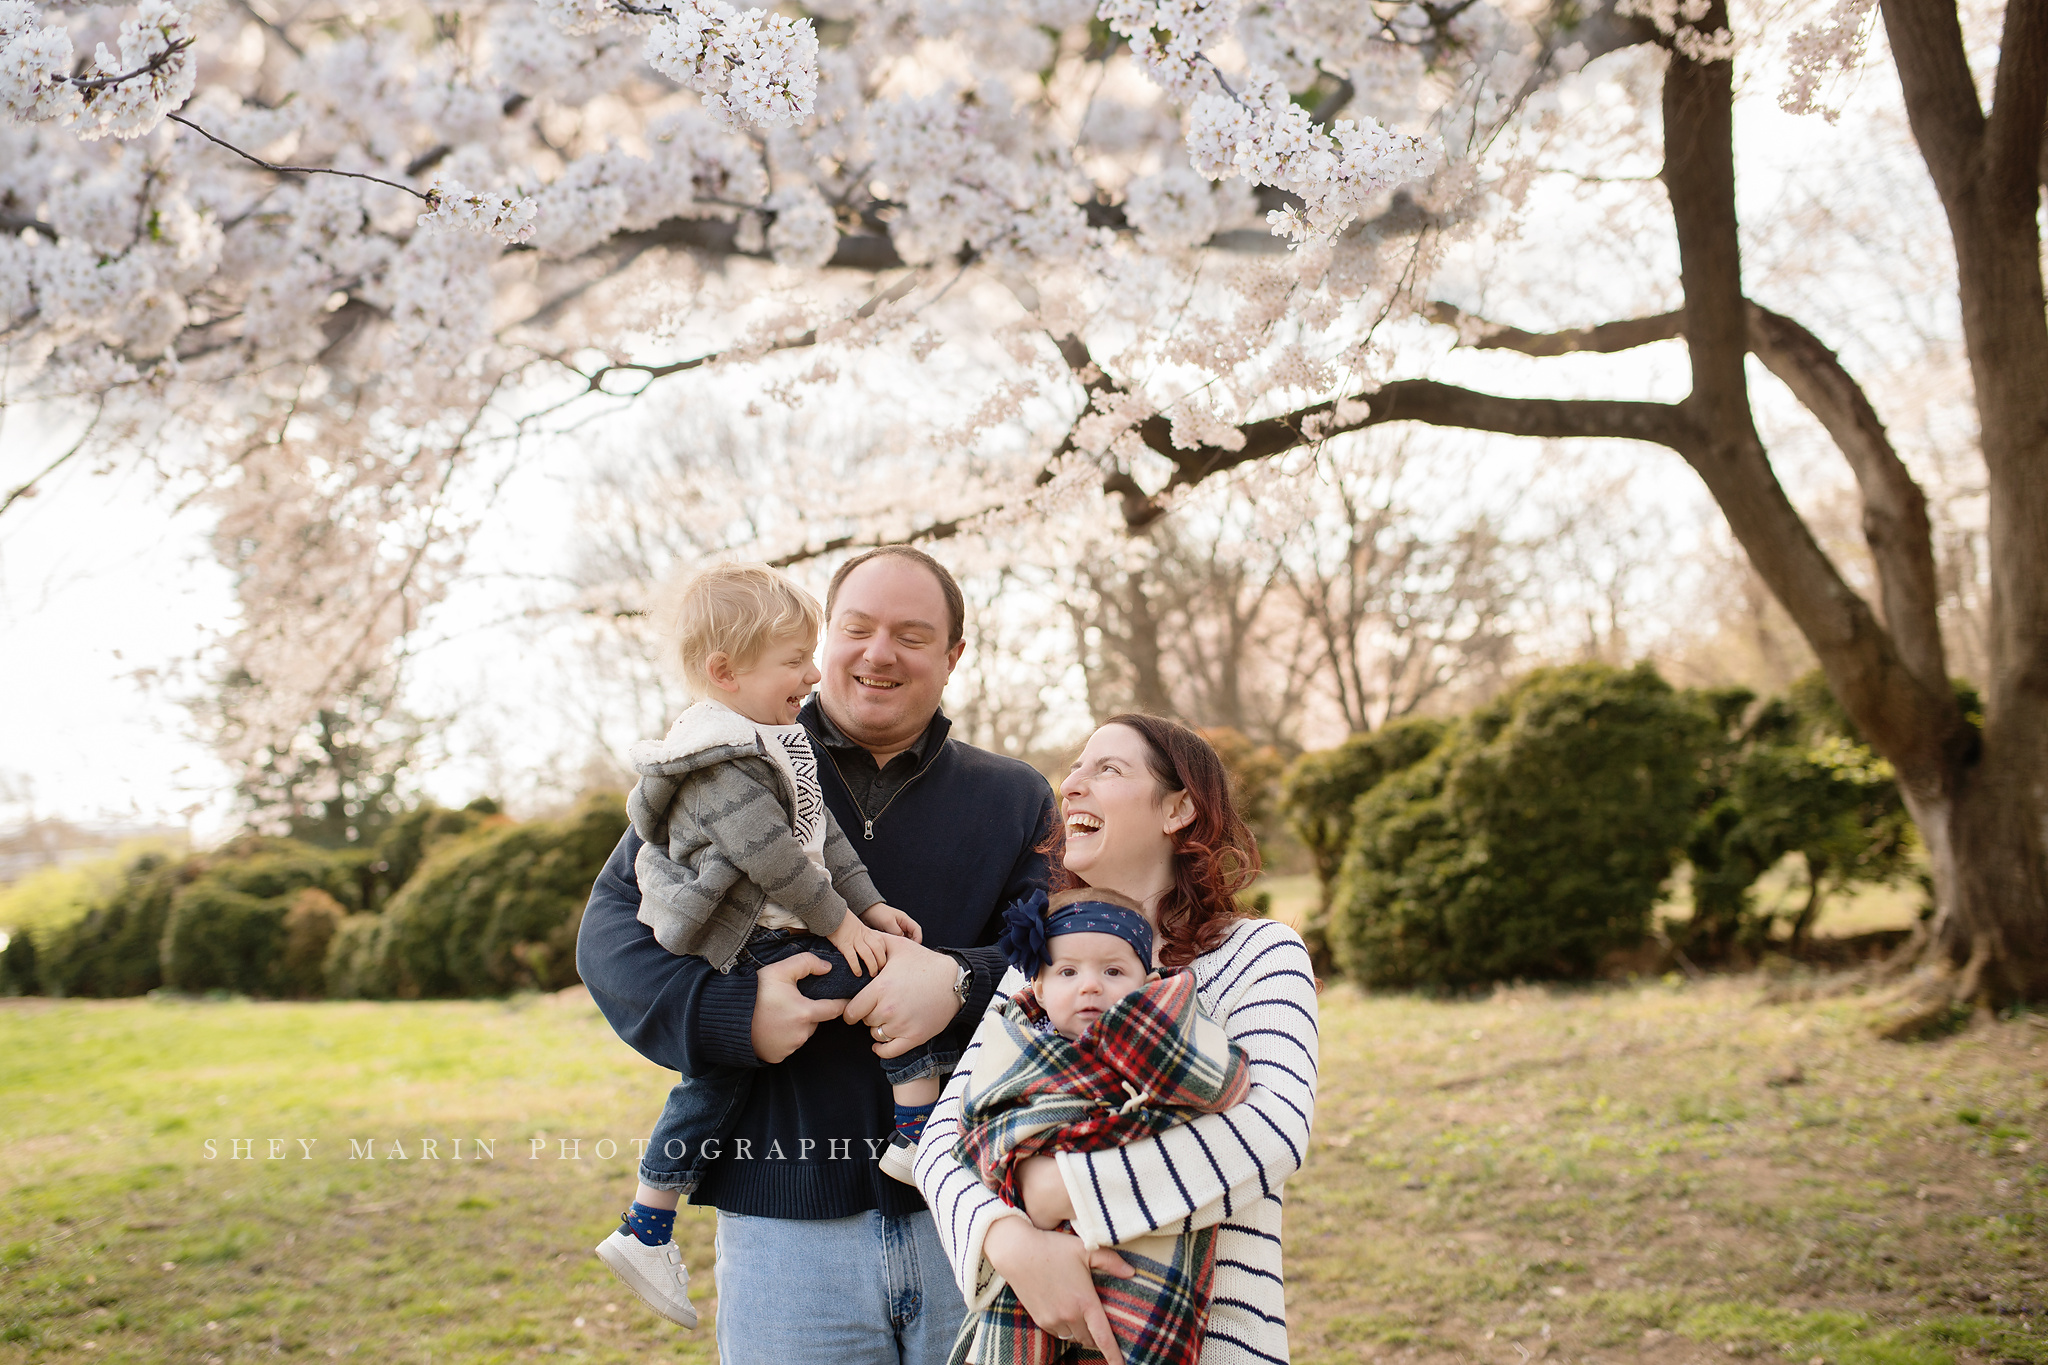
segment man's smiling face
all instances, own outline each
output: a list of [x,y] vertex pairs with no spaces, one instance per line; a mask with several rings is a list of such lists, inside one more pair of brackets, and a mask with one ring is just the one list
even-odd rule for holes
[[944,595],[936,577],[922,565],[901,556],[882,555],[858,565],[839,585],[828,622],[822,664],[821,704],[828,716],[850,739],[874,752],[895,753],[915,742],[937,710],[945,684],[965,645],[949,643],[949,617]]

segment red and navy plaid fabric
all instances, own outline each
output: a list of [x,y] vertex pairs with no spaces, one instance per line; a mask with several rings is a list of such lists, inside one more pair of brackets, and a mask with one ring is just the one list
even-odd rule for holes
[[[1149,984],[1120,1001],[1075,1041],[1051,1031],[1042,1006],[1029,986],[1012,997],[1001,1017],[1002,1035],[986,1039],[963,1100],[960,1157],[1011,1205],[1022,1208],[1015,1167],[1025,1156],[1069,1150],[1092,1151],[1123,1145],[1242,1101],[1250,1090],[1248,1062],[1218,1024],[1200,1009],[1192,974],[1181,973]],[[1214,1266],[1213,1229],[1179,1234],[1160,1258],[1120,1248],[1138,1274],[1129,1281],[1097,1275],[1097,1287],[1128,1365],[1197,1365],[1206,1323]],[[983,1311],[970,1314],[953,1353],[954,1365],[1058,1365],[1100,1357],[1096,1353],[1038,1330],[1006,1285]],[[1147,1240],[1147,1250],[1166,1250],[1164,1237]]]

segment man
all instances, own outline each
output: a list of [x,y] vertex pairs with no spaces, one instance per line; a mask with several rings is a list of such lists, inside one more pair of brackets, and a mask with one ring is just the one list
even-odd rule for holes
[[836,572],[829,590],[820,688],[799,715],[821,754],[820,779],[828,805],[887,901],[919,920],[924,946],[899,941],[875,982],[846,1003],[808,1000],[796,982],[827,967],[808,953],[748,974],[720,974],[701,958],[669,955],[637,919],[636,836],[629,829],[596,882],[578,936],[578,971],[616,1032],[651,1061],[686,1074],[713,1065],[760,1067],[747,1104],[691,1202],[717,1207],[718,1352],[724,1365],[942,1365],[966,1310],[920,1194],[876,1168],[892,1129],[892,1098],[874,1055],[895,1055],[951,1029],[963,1049],[1005,966],[994,940],[1003,906],[1047,881],[1043,846],[1053,826],[1053,794],[1029,766],[949,739],[939,697],[964,650],[964,602],[951,573],[921,550],[888,546],[852,558]]

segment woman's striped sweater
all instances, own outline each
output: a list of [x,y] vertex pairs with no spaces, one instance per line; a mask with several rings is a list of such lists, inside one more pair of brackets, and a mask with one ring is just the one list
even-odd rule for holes
[[[1066,1152],[1056,1157],[1076,1211],[1074,1228],[1090,1247],[1110,1246],[1144,1234],[1214,1225],[1218,1228],[1212,1306],[1200,1365],[1252,1365],[1289,1360],[1281,1262],[1282,1186],[1304,1159],[1312,1120],[1319,1053],[1315,983],[1306,949],[1295,932],[1271,920],[1249,919],[1236,926],[1222,945],[1191,963],[1201,1002],[1251,1061],[1252,1092],[1244,1102],[1222,1113],[1202,1116],[1150,1139],[1096,1153]],[[981,1046],[978,1033],[926,1126],[915,1169],[965,1297],[978,1307],[994,1276],[981,1251],[987,1229],[998,1217],[1023,1215],[999,1201],[954,1154],[959,1134],[960,1097]],[[1024,980],[1013,968],[998,987],[991,1015]]]

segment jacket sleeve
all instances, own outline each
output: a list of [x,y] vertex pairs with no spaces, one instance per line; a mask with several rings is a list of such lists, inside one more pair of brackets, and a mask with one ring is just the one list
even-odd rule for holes
[[1251,1068],[1251,1092],[1243,1102],[1223,1112],[1204,1115],[1145,1140],[1102,1152],[1060,1152],[1055,1157],[1075,1210],[1073,1228],[1089,1247],[1109,1246],[1153,1232],[1179,1230],[1215,1224],[1268,1197],[1302,1165],[1312,1122],[1319,1055],[1317,1002],[1311,963],[1299,936],[1279,923],[1263,921],[1233,935],[1216,953],[1226,955],[1210,976],[1229,1039],[1244,1051]]
[[661,1067],[694,1076],[716,1067],[759,1067],[750,1039],[757,978],[750,972],[719,973],[704,958],[670,954],[637,917],[641,894],[635,874],[635,858],[642,841],[629,828],[597,877],[579,927],[576,953],[579,974],[595,1002],[619,1036],[642,1055]]
[[826,936],[838,928],[848,912],[848,902],[834,889],[832,876],[809,858],[790,828],[790,817],[779,796],[778,778],[767,759],[739,758],[691,773],[679,799],[687,803],[689,814],[714,842],[720,854],[751,880],[772,902],[799,917],[811,932]]
[[999,1010],[1008,993],[998,996],[998,985],[1009,968],[1002,951],[992,943],[1002,929],[1001,913],[1009,904],[1049,885],[1049,857],[1042,850],[1048,843],[1057,810],[1050,788],[1044,788],[1032,839],[1020,851],[1007,878],[1001,900],[992,913],[983,934],[984,942],[981,946],[949,950],[971,971],[966,1001],[950,1028],[964,1029],[967,1022],[982,1019],[992,1007]]
[[836,819],[828,809],[825,814],[826,824],[824,855],[827,870],[833,887],[852,911],[860,913],[885,900],[874,883]]

